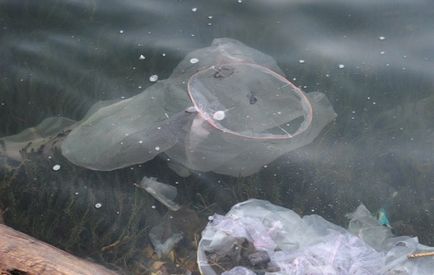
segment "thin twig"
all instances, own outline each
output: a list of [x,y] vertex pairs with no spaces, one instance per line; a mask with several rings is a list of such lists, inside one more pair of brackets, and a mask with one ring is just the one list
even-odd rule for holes
[[434,256],[434,251],[430,251],[432,252],[419,252],[413,253],[407,256],[408,259],[414,259],[423,257],[427,257]]

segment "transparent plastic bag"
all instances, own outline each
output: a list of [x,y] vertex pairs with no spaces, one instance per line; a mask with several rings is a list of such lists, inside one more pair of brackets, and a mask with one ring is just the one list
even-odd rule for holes
[[[252,199],[235,205],[225,216],[215,215],[203,232],[198,251],[198,264],[202,274],[211,275],[227,272],[237,269],[280,275],[295,274],[415,274],[431,274],[434,269],[434,261],[430,259],[409,260],[406,256],[417,250],[425,250],[434,249],[418,244],[417,238],[403,237],[393,237],[391,233],[386,235],[382,230],[373,230],[383,228],[390,229],[380,225],[362,204],[352,215],[351,225],[358,224],[357,228],[352,225],[352,232],[331,223],[317,215],[309,215],[302,218],[292,211],[272,204],[266,201]],[[374,250],[363,237],[376,238],[380,244]],[[368,235],[363,233],[368,228],[375,233]],[[258,253],[264,256],[258,260]]]
[[[319,92],[306,94],[284,78],[282,73],[272,58],[235,40],[223,38],[214,40],[211,46],[191,52],[179,64],[168,79],[158,82],[138,95],[100,108],[80,122],[72,131],[62,145],[62,153],[69,160],[77,165],[96,170],[112,170],[148,161],[163,152],[172,160],[190,169],[204,172],[209,171],[235,176],[245,176],[255,173],[264,165],[290,151],[310,143],[328,123],[334,119],[336,115],[326,97]],[[194,58],[199,62],[190,62]]]

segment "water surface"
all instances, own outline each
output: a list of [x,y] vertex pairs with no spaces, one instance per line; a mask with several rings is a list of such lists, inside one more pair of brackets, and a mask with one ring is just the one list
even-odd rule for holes
[[[78,120],[99,100],[126,98],[138,94],[151,84],[149,77],[155,74],[164,80],[187,52],[208,46],[214,38],[225,37],[234,38],[273,57],[284,71],[287,78],[306,92],[319,91],[326,94],[338,115],[336,121],[312,144],[282,157],[255,176],[241,180],[211,174],[197,175],[183,180],[168,170],[164,161],[156,160],[144,165],[108,173],[91,172],[69,165],[59,156],[53,156],[55,160],[42,158],[24,173],[12,178],[23,185],[11,184],[11,177],[0,181],[0,207],[10,209],[6,214],[6,223],[84,257],[90,257],[109,266],[138,273],[147,271],[151,256],[143,252],[149,245],[147,232],[164,218],[177,217],[133,185],[144,175],[155,176],[179,187],[181,202],[188,207],[183,214],[187,219],[177,218],[176,228],[197,236],[208,215],[216,211],[223,213],[234,203],[252,197],[263,198],[305,214],[315,212],[338,224],[346,225],[344,214],[353,210],[362,201],[373,212],[384,206],[397,233],[419,236],[422,242],[433,246],[434,198],[434,5],[432,1],[413,0],[289,1],[231,0],[211,1],[152,0],[102,1],[61,0],[21,1],[6,0],[0,3],[0,137],[10,135],[37,124],[46,117],[63,116]],[[186,241],[180,244],[182,257],[194,261],[194,243]],[[62,168],[55,174],[51,168],[62,161]],[[120,239],[121,245],[102,249]],[[95,208],[95,203],[102,203],[102,208]]]

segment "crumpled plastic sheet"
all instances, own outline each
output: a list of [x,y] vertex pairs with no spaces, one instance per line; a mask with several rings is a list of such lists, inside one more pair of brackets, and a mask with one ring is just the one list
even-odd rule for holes
[[[417,251],[433,251],[433,248],[419,244],[418,239],[406,236],[394,237],[388,228],[379,224],[364,205],[360,205],[354,213],[347,215],[351,218],[348,230],[327,221],[318,215],[309,215],[301,217],[293,211],[262,200],[252,199],[235,205],[225,216],[215,215],[202,233],[202,238],[199,244],[198,253],[198,263],[202,274],[211,275],[217,274],[208,260],[207,254],[214,253],[222,256],[229,255],[233,252],[234,244],[241,239],[246,240],[253,245],[256,251],[265,251],[269,258],[269,265],[277,267],[278,271],[266,272],[264,274],[343,274],[433,274],[434,266],[434,259],[429,257],[413,260],[407,259],[408,255]],[[236,274],[256,274],[247,266],[235,266],[221,274],[227,275]]]

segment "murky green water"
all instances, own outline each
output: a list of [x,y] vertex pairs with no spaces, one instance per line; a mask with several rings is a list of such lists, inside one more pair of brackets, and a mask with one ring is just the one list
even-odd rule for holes
[[[301,213],[317,213],[338,224],[346,225],[345,215],[363,201],[372,211],[385,207],[396,234],[416,235],[423,243],[433,245],[434,200],[434,4],[430,1],[361,1],[214,0],[200,1],[165,0],[91,1],[11,1],[0,2],[0,136],[8,136],[35,125],[47,117],[62,116],[77,120],[98,100],[119,99],[136,95],[152,84],[148,78],[156,73],[162,79],[167,78],[178,62],[190,51],[208,46],[214,38],[225,37],[234,38],[273,57],[284,71],[288,79],[307,92],[319,91],[326,94],[338,115],[336,120],[311,144],[281,158],[250,178],[239,180],[212,174],[195,175],[188,178],[179,178],[159,159],[142,165],[111,172],[93,172],[73,166],[57,153],[50,158],[33,152],[26,155],[32,161],[11,172],[3,173],[0,183],[0,208],[6,209],[5,220],[7,224],[83,257],[88,257],[126,273],[147,273],[153,258],[148,238],[148,231],[163,220],[172,226],[172,231],[183,231],[187,236],[179,245],[176,264],[169,268],[186,270],[186,263],[194,262],[195,239],[199,234],[209,215],[216,211],[222,213],[235,203],[251,197],[263,198],[296,210]],[[180,194],[179,202],[186,206],[182,213],[170,213],[150,196],[133,185],[144,176],[154,176],[177,187]],[[52,171],[55,164],[61,164],[60,171]]]

